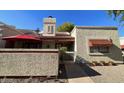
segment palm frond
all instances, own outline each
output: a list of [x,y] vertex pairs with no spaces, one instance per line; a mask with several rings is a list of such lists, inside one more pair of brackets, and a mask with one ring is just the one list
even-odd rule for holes
[[107,14],[112,17],[113,14],[113,10],[109,10],[108,9]]
[[124,15],[122,15],[119,22],[120,22],[120,23],[124,21]]

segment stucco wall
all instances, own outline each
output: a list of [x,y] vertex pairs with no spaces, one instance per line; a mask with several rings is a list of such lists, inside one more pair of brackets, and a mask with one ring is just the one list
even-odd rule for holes
[[58,54],[58,50],[52,49],[0,49],[0,76],[57,76],[58,74],[58,59],[59,61]]
[[120,45],[124,45],[124,37],[120,37]]
[[76,27],[74,27],[74,28],[71,32],[71,36],[75,38],[74,47],[74,51],[77,51],[77,44],[76,31]]
[[[122,63],[122,56],[120,48],[120,44],[118,35],[118,31],[115,29],[107,29],[107,28],[105,29],[101,28],[91,29],[85,28],[87,29],[81,28],[77,28],[76,31],[77,35],[76,33],[76,41],[77,39],[76,43],[77,48],[76,50],[78,51],[75,51],[77,56],[81,57],[84,61],[90,61],[88,62],[97,61],[112,61],[118,63]],[[93,54],[89,53],[88,39],[112,39],[113,45],[111,46],[109,51],[110,51],[109,53],[105,53]]]

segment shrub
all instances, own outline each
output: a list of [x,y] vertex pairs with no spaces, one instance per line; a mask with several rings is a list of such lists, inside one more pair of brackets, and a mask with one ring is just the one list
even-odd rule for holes
[[113,64],[112,60],[111,62],[110,60],[108,63],[109,66],[112,66]]
[[103,61],[99,61],[105,66],[108,66],[108,62]]
[[66,47],[61,47],[59,50],[60,54],[59,57],[62,62],[64,59],[64,54],[66,53],[67,49]]
[[118,65],[112,61],[110,61],[108,62],[111,67],[113,65],[114,66]]
[[103,66],[105,65],[101,62],[99,62],[99,66]]
[[66,54],[67,48],[68,47],[62,47],[59,49],[60,53],[64,54],[65,52]]
[[97,66],[97,61],[92,61],[92,66]]

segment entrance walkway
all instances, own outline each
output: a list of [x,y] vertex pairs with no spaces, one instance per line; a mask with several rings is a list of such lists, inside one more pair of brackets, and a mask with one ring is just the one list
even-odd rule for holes
[[92,79],[88,76],[78,64],[70,63],[71,64],[67,63],[69,64],[65,64],[66,72],[69,84],[70,83],[93,83]]

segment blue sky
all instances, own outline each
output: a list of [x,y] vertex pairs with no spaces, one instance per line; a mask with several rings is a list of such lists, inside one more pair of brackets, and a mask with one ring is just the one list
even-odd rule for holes
[[35,29],[40,28],[42,31],[43,25],[43,19],[44,17],[48,17],[50,15],[56,18],[57,18],[57,26],[58,26],[65,22],[70,22],[76,24],[74,25],[83,26],[117,26],[120,28],[118,29],[119,31],[119,36],[124,36],[124,27],[119,27],[118,24],[117,22],[113,20],[110,16],[107,15],[106,11],[98,10],[100,11],[96,10],[98,11],[92,10],[93,11],[87,10],[78,10],[80,11],[76,10],[75,11],[73,10],[51,10],[53,11],[47,10],[27,10],[21,11],[23,10],[19,11],[21,10],[14,11],[13,9],[13,11],[7,10],[9,11],[5,10],[0,10],[0,21],[1,21],[8,24],[16,26],[17,28],[30,29]]

